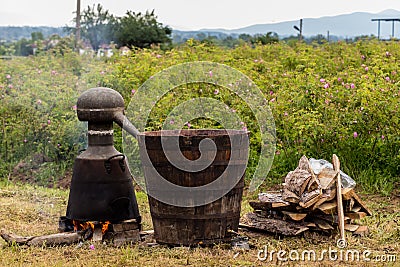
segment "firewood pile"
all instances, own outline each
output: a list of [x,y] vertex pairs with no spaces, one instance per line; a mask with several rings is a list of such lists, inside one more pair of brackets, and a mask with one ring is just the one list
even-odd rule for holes
[[[241,227],[268,232],[280,235],[295,236],[307,231],[318,231],[328,233],[332,233],[338,227],[344,237],[344,230],[352,232],[357,235],[364,235],[368,233],[367,226],[356,224],[358,220],[371,215],[370,211],[356,193],[352,187],[342,188],[341,183],[339,167],[340,163],[335,155],[333,165],[335,168],[324,168],[316,175],[313,170],[307,157],[303,156],[300,160],[297,168],[287,174],[282,190],[273,192],[261,193],[257,201],[249,202],[254,211],[245,215],[242,219]],[[337,162],[335,167],[335,157]]]

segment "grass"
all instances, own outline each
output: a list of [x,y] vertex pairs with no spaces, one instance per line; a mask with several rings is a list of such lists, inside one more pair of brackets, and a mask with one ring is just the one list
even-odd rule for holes
[[[297,249],[300,253],[305,250],[314,250],[318,253],[325,249],[337,249],[335,243],[337,236],[325,236],[313,233],[309,233],[301,237],[293,237],[279,238],[272,235],[242,232],[250,238],[251,250],[232,249],[227,245],[222,244],[206,248],[196,247],[191,249],[183,247],[171,248],[166,246],[148,247],[139,244],[122,246],[118,248],[96,243],[94,251],[89,249],[91,243],[87,242],[80,246],[74,245],[58,247],[27,247],[15,245],[8,246],[4,241],[0,239],[0,266],[262,266],[279,263],[275,253],[273,261],[261,261],[257,259],[258,252],[268,245],[268,252],[282,250],[289,252]],[[0,183],[0,227],[9,232],[26,236],[56,233],[58,225],[58,218],[65,214],[68,197],[68,190],[54,189],[24,184],[17,184],[4,181]],[[391,196],[365,195],[361,196],[374,213],[373,216],[362,219],[360,223],[367,225],[370,229],[370,234],[365,237],[354,237],[347,233],[347,237],[349,245],[347,249],[362,251],[371,250],[371,258],[381,255],[396,255],[396,262],[373,262],[354,261],[350,262],[330,261],[328,257],[323,261],[289,261],[282,264],[292,266],[334,266],[341,265],[364,266],[400,266],[400,192],[395,190]],[[137,192],[137,198],[143,221],[143,229],[151,229],[151,219],[146,195],[142,192]],[[242,211],[247,212],[251,210],[248,204],[250,199],[254,199],[256,195],[245,191],[242,206]]]

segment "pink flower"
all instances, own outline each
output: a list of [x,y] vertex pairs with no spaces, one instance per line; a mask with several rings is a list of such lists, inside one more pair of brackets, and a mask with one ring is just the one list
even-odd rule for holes
[[103,75],[105,74],[105,71],[101,71],[100,74]]
[[189,129],[191,126],[192,125],[188,122],[187,122],[183,125],[186,125]]
[[285,111],[284,116],[288,116],[288,112],[286,112]]
[[390,81],[390,78],[389,77],[385,77],[386,82],[387,81]]
[[215,96],[216,95],[220,92],[219,91],[217,88],[214,92]]
[[363,55],[361,55],[361,59],[365,60],[367,58]]
[[23,142],[26,143],[28,142],[27,139],[24,139]]
[[357,138],[358,137],[358,133],[356,132],[354,132],[353,135],[354,138]]
[[52,70],[51,73],[51,75],[56,75],[58,73],[54,70]]
[[327,81],[325,79],[321,78],[320,81],[321,83],[325,83]]
[[324,88],[326,89],[330,87],[329,83],[325,83],[327,84],[324,84]]
[[269,101],[271,102],[275,102],[275,98],[273,98]]
[[388,57],[391,56],[390,52],[386,51],[385,55]]
[[50,123],[51,125],[51,120],[50,119],[48,120],[47,121],[48,126]]
[[136,90],[134,89],[132,89],[131,92],[132,95],[136,93]]
[[269,94],[272,95],[275,93],[272,91],[270,91]]
[[172,124],[174,124],[175,123],[173,119],[171,119],[169,123]]
[[385,138],[384,134],[383,136],[382,134],[381,139],[384,140]]
[[339,77],[337,80],[339,81],[337,82],[341,82],[342,80],[343,79]]
[[327,104],[328,105],[330,101],[327,99],[325,100],[325,104]]
[[11,79],[11,75],[7,74],[6,77],[6,79]]
[[210,70],[208,74],[209,74],[210,78],[211,77],[213,76],[213,72]]
[[40,70],[38,70],[38,74],[41,74],[43,72]]
[[243,126],[242,129],[244,131],[248,131],[247,127],[245,126]]
[[8,86],[9,89],[12,89],[13,87],[12,83],[11,85],[10,83]]
[[365,71],[368,71],[369,69],[367,65],[365,68]]
[[355,87],[354,83],[351,83],[350,86],[351,89],[354,89]]
[[158,55],[157,53],[156,58],[161,58],[162,57],[159,53]]
[[280,155],[280,151],[278,150],[276,150],[275,154],[278,155]]
[[95,248],[95,247],[92,243],[89,247],[90,250],[94,250]]
[[73,105],[72,108],[73,110],[77,110],[77,106],[75,105]]
[[38,106],[39,105],[43,104],[42,103],[42,102],[39,98],[37,101]]

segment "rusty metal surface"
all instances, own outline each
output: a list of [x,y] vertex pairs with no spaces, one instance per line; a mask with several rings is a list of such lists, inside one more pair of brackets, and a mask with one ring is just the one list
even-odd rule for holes
[[86,90],[79,98],[77,104],[77,114],[80,121],[88,121],[88,147],[82,154],[78,155],[75,161],[69,196],[66,218],[73,220],[86,221],[121,221],[129,219],[135,219],[140,223],[140,216],[134,191],[132,178],[127,163],[125,156],[115,149],[113,145],[113,122],[117,120],[121,124],[121,118],[124,118],[124,101],[121,95],[113,89],[99,87]]

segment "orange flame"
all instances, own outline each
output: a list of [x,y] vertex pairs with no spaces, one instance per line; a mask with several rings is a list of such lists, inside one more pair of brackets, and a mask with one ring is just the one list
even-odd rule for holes
[[102,224],[102,233],[103,235],[107,232],[108,228],[108,227],[110,223],[111,222],[107,221],[103,223]]
[[[86,222],[81,222],[77,220],[73,220],[74,229],[75,233],[77,231],[85,230],[89,228],[89,227],[94,231],[95,226],[93,222],[90,221]],[[100,223],[102,227],[102,233],[103,235],[108,231],[109,225],[111,222],[109,221],[107,221],[103,223],[102,222]]]

